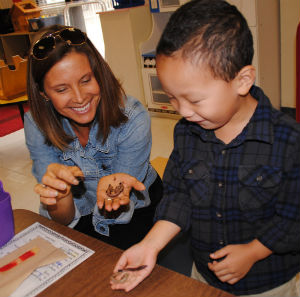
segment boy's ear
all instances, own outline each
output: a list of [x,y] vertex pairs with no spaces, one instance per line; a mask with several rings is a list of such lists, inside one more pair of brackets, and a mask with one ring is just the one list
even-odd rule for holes
[[248,94],[250,89],[254,83],[256,78],[255,67],[251,65],[247,65],[240,70],[236,77],[238,85],[238,91],[239,95],[244,96]]

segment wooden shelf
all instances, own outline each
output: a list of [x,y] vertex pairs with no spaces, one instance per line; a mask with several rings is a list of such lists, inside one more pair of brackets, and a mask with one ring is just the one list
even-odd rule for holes
[[14,32],[12,33],[4,34],[0,34],[0,59],[5,61],[6,64],[11,65],[13,64],[13,61],[12,56],[18,55],[22,58],[26,58],[27,57],[31,42],[32,42],[35,32]]

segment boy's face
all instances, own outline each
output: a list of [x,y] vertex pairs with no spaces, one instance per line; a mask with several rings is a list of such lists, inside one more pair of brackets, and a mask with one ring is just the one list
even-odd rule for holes
[[235,79],[230,82],[227,82],[221,79],[213,77],[208,67],[204,66],[200,63],[193,65],[188,60],[184,60],[178,53],[173,56],[169,57],[163,55],[157,56],[156,66],[158,76],[164,90],[169,97],[172,105],[177,112],[189,121],[195,122],[205,129],[217,129],[228,124],[239,110],[241,102],[238,92],[238,84]]

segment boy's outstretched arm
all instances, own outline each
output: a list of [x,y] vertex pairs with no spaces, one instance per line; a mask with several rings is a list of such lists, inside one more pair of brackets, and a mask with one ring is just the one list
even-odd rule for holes
[[169,221],[159,220],[152,228],[142,241],[126,250],[121,256],[116,265],[113,272],[118,274],[118,271],[125,270],[129,268],[145,267],[135,271],[128,271],[126,279],[124,282],[116,282],[112,279],[110,282],[112,289],[116,290],[121,289],[127,292],[133,289],[151,273],[156,263],[157,255],[172,239],[180,230],[179,226]]
[[[241,244],[229,245],[221,249],[210,255],[214,262],[208,264],[209,269],[213,271],[218,278],[223,282],[226,282],[230,284],[234,284],[244,277],[252,267],[254,263],[269,256],[273,252],[265,246],[258,240],[254,238],[254,240],[246,244]],[[218,262],[217,259],[225,258]]]

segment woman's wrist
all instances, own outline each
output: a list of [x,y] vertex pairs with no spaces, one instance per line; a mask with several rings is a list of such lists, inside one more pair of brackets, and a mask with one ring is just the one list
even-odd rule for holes
[[70,191],[66,196],[58,198],[56,204],[52,205],[48,205],[47,208],[49,214],[52,218],[54,220],[62,224],[67,225],[71,223],[74,218],[75,214],[75,207],[73,199],[73,195]]

